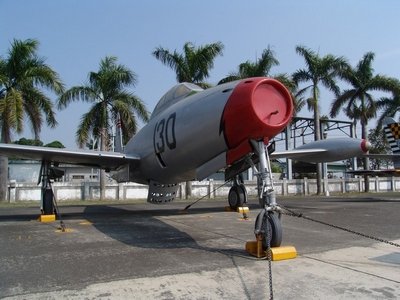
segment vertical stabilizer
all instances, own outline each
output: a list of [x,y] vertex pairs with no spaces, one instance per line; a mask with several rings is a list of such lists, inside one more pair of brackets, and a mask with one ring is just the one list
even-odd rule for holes
[[[385,135],[393,153],[394,154],[400,154],[400,124],[397,122],[392,118],[388,117],[384,119],[385,128],[384,126]],[[399,169],[400,167],[400,160],[399,158],[393,160],[395,169]]]

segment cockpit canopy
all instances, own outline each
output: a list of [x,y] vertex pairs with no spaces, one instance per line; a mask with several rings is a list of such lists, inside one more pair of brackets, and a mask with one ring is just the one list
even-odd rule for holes
[[195,84],[184,82],[185,83],[180,83],[171,88],[167,93],[162,96],[155,108],[151,116],[151,118],[155,117],[157,115],[162,111],[176,103],[189,96],[200,91],[203,91],[203,89]]

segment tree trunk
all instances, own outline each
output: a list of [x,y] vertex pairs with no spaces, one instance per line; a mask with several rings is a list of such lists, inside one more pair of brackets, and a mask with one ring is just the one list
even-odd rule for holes
[[8,199],[8,157],[2,156],[0,156],[0,202],[9,200]]
[[[369,176],[368,175],[364,175],[364,190],[366,193],[370,191],[369,178]],[[361,121],[362,131],[362,139],[367,139],[367,124],[364,122],[366,121]],[[364,157],[363,162],[364,166],[364,170],[369,170],[369,157]]]
[[187,181],[185,187],[186,185],[186,191],[185,189],[186,195],[186,199],[190,198],[192,195],[192,183],[191,181]]
[[105,170],[101,169],[100,170],[100,182],[99,180],[100,188],[100,199],[101,201],[105,199],[105,194],[106,178],[106,174]]
[[[105,195],[106,179],[106,173],[104,169],[100,169],[100,182],[99,180],[100,188],[100,199],[101,201],[105,199]],[[104,127],[101,131],[100,144],[100,151],[105,151],[106,149],[106,130]]]
[[[4,156],[0,156],[0,202],[3,201],[7,201],[8,199],[8,157]],[[1,143],[10,143],[10,136],[3,124],[2,130],[1,133],[1,140],[0,138]]]
[[[314,84],[313,92],[314,102],[314,140],[317,141],[321,139],[320,126],[320,118],[319,107],[318,103],[317,86],[315,82]],[[316,173],[317,185],[317,194],[320,195],[322,194],[322,165],[321,163],[317,163]]]

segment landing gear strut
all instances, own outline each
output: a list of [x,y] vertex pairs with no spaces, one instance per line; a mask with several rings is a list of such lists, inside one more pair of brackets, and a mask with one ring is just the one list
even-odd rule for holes
[[42,161],[39,178],[38,184],[41,184],[42,198],[42,208],[41,210],[43,215],[53,215],[56,211],[54,205],[54,195],[53,190],[51,184],[51,180],[62,177],[64,174],[64,172],[58,168],[52,167],[50,163],[46,161]]
[[273,185],[273,181],[269,157],[268,152],[263,141],[256,141],[252,140],[251,142],[253,147],[259,158],[259,169],[258,171],[251,160],[249,161],[257,177],[257,181],[259,202],[262,209],[257,217],[255,225],[255,234],[258,239],[262,239],[264,249],[268,249],[270,247],[278,247],[281,245],[282,237],[281,210],[276,201],[276,194]]

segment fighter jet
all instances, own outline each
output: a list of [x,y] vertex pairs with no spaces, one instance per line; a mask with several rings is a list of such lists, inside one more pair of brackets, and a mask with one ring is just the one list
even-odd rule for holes
[[366,154],[365,156],[376,159],[384,159],[393,161],[394,168],[390,169],[364,170],[356,170],[348,171],[347,174],[359,175],[382,176],[400,176],[400,124],[390,117],[386,117],[383,121],[384,127],[384,132],[393,154]]
[[[269,236],[268,242],[273,246],[279,246],[282,238],[282,232],[280,220],[280,209],[276,202],[270,167],[270,141],[288,125],[292,119],[293,105],[290,93],[278,80],[262,77],[256,77],[227,83],[204,90],[192,83],[180,83],[173,87],[160,99],[153,112],[149,121],[126,145],[123,153],[57,149],[9,144],[0,144],[0,155],[39,160],[43,162],[42,174],[50,179],[53,165],[60,163],[78,164],[99,167],[111,172],[111,176],[118,182],[137,182],[149,185],[148,202],[157,204],[170,202],[175,198],[180,181],[201,180],[220,170],[225,170],[226,179],[232,179],[233,183],[228,199],[231,206],[241,206],[246,199],[246,189],[238,177],[244,169],[252,167],[259,180],[259,198],[262,209],[256,222],[255,231],[256,235]],[[309,161],[334,161],[363,154],[367,151],[368,145],[367,141],[346,139],[335,141],[327,140],[309,144],[294,150],[271,153],[272,157],[300,158]],[[42,199],[42,205],[51,208],[52,193]],[[272,231],[270,235],[265,234],[267,224]],[[45,182],[42,186],[45,191],[50,190]]]

